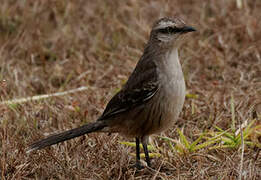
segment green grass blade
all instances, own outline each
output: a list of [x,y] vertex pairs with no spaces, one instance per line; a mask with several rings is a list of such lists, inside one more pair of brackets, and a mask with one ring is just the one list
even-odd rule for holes
[[205,133],[202,133],[190,146],[190,150],[193,151],[194,151],[194,149],[196,146],[201,140],[205,135]]
[[202,149],[207,147],[208,146],[209,146],[218,142],[219,141],[221,140],[219,139],[214,139],[216,140],[207,141],[201,144],[198,144],[194,149],[194,151]]
[[231,127],[232,133],[235,133],[236,132],[235,123],[235,112],[234,97],[232,93],[231,95],[231,102],[230,100],[231,104],[231,118],[232,122]]
[[[157,157],[161,157],[161,154],[159,153],[149,153],[149,157],[153,158]],[[143,158],[145,158],[145,154],[144,153],[140,153],[140,157]],[[134,153],[130,153],[131,156],[136,157],[136,154]]]
[[179,136],[180,139],[182,144],[184,144],[184,146],[188,149],[190,149],[190,145],[189,141],[188,141],[183,133],[178,129],[177,129]]
[[[136,143],[132,142],[127,142],[123,141],[125,142],[121,141],[118,141],[119,144],[120,142],[120,144],[132,147],[136,147]],[[148,145],[148,150],[155,150],[155,149],[152,145]],[[141,145],[140,143],[140,148],[144,149],[143,148],[142,143]]]
[[232,135],[232,134],[228,132],[228,130],[225,131],[220,128],[216,126],[215,127],[216,129],[223,133],[224,133],[224,134],[227,138],[234,139],[235,139],[234,135]]
[[198,97],[198,95],[196,94],[188,94],[190,93],[186,94],[187,99],[188,98],[197,99]]

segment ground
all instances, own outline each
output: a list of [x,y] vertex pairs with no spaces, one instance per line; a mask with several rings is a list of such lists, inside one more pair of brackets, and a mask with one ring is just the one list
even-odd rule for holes
[[[110,99],[124,84],[141,56],[153,22],[160,17],[176,15],[183,18],[186,23],[196,28],[198,31],[189,35],[180,49],[180,57],[186,82],[187,96],[183,110],[176,125],[161,135],[178,141],[181,135],[176,130],[183,129],[183,135],[191,142],[196,140],[200,133],[217,132],[216,126],[230,132],[231,128],[240,129],[240,125],[254,121],[253,127],[260,125],[261,103],[261,0],[204,1],[206,0],[140,1],[136,0],[124,1],[83,0],[73,1],[32,1],[24,1],[2,0],[0,9],[0,97],[2,102],[0,106],[0,179],[196,179],[261,179],[261,151],[256,145],[248,146],[247,144],[232,148],[210,148],[215,144],[190,152],[181,153],[172,149],[168,142],[155,135],[151,141],[160,157],[154,157],[152,161],[153,169],[146,168],[140,171],[130,167],[135,163],[135,148],[118,143],[134,140],[123,138],[116,134],[101,134],[95,133],[80,137],[43,150],[26,154],[26,148],[31,143],[53,133],[79,126],[97,119]],[[87,90],[57,97],[53,97],[19,103],[8,103],[4,101],[71,90],[83,86],[88,87]],[[261,141],[257,136],[256,141],[249,139],[255,144]]]

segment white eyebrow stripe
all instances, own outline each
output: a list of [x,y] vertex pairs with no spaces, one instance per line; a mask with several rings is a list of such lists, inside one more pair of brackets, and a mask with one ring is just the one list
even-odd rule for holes
[[170,21],[165,22],[167,21],[163,22],[161,22],[154,28],[157,29],[161,29],[172,26],[176,26],[174,25],[176,24]]

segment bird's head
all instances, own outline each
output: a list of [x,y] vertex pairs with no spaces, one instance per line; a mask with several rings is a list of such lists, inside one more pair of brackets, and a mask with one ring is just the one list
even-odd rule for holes
[[162,44],[171,44],[178,47],[183,38],[186,33],[195,31],[197,30],[190,26],[187,26],[184,21],[179,18],[170,18],[164,17],[166,18],[162,18],[155,22],[152,29],[150,37],[151,40],[156,40]]

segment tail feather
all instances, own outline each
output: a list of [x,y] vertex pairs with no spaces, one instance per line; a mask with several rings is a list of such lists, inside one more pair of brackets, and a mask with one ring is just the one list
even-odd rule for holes
[[87,124],[77,128],[73,129],[57,134],[51,136],[33,143],[33,144],[30,145],[27,151],[27,153],[31,152],[32,151],[41,149],[46,147],[49,146],[65,141],[79,136],[93,132],[98,131],[106,127],[105,123],[102,121],[98,121],[96,122]]

